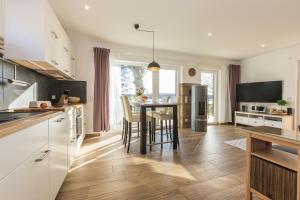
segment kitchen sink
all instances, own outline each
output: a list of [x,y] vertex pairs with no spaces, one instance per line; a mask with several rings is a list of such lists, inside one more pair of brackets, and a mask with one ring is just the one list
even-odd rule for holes
[[44,112],[0,112],[0,124],[12,121],[21,119],[30,117],[36,115],[43,113]]

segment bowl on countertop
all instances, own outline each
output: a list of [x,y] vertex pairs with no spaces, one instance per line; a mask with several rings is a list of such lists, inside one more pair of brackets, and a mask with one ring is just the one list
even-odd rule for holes
[[69,98],[68,96],[68,102],[71,103],[79,103],[80,101],[80,97],[74,97],[70,96]]

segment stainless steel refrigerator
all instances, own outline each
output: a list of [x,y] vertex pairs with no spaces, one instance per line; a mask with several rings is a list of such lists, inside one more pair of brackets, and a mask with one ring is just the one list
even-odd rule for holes
[[193,85],[192,88],[192,96],[191,115],[191,123],[192,131],[199,132],[207,132],[207,121],[208,117],[207,110],[208,99],[207,90],[208,92],[207,86]]

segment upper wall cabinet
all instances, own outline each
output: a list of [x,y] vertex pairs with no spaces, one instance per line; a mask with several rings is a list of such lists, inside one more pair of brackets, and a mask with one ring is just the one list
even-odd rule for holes
[[8,0],[5,4],[5,25],[4,32],[6,43],[5,58],[13,60],[18,63],[25,66],[38,71],[47,75],[53,76],[57,78],[74,78],[72,61],[71,42],[47,0],[32,0],[28,1],[20,0]]

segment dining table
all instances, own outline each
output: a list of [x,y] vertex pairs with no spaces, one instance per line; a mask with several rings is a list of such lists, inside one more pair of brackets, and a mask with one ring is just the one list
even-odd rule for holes
[[146,147],[150,145],[156,145],[154,144],[156,143],[147,145],[147,109],[151,109],[151,111],[155,111],[157,107],[158,108],[172,108],[173,112],[173,142],[172,140],[173,145],[173,149],[177,149],[178,143],[179,145],[178,138],[178,105],[177,103],[159,102],[146,102],[140,104],[141,130],[140,148],[140,152],[141,154],[145,154],[147,153],[147,149]]

